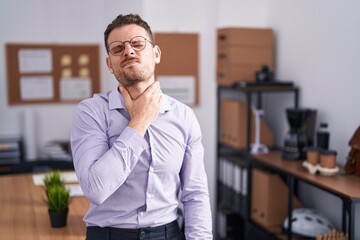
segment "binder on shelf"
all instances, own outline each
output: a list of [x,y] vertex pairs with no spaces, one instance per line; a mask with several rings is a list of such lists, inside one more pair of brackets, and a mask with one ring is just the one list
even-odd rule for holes
[[19,150],[19,144],[16,142],[8,142],[4,141],[6,142],[0,142],[0,152],[13,151],[15,151]]
[[221,183],[225,186],[230,189],[237,194],[241,194],[242,196],[246,196],[247,194],[247,169],[246,167],[236,163],[231,160],[224,157],[220,157],[219,160],[219,174],[218,178],[220,182]]
[[226,238],[226,218],[225,214],[221,211],[218,211],[218,213],[219,219],[217,229],[218,227],[218,235],[221,239]]
[[218,230],[217,234],[220,239],[225,239],[229,240],[234,239],[241,239],[241,235],[243,234],[243,228],[242,226],[243,222],[242,218],[238,215],[231,212],[225,211],[218,211],[218,213],[219,219],[217,228]]
[[225,161],[227,162],[227,182],[226,180],[227,184],[226,185],[233,190],[232,188],[233,182],[233,163],[229,161]]
[[3,136],[1,137],[0,138],[0,165],[17,163],[21,161],[22,161],[23,152],[22,145],[22,141],[21,137],[13,137]]
[[0,159],[13,158],[20,158],[20,152],[18,151],[1,151],[0,149]]
[[242,181],[241,194],[244,196],[246,196],[248,192],[247,190],[248,186],[248,170],[245,168],[243,168],[242,171],[242,178],[241,183]]
[[[267,228],[276,233],[280,233],[282,230],[282,224],[288,213],[288,187],[278,174],[256,168],[253,168],[252,173],[252,192],[251,215],[251,219],[256,222],[260,225]],[[296,208],[301,207],[301,203],[296,196],[293,196],[293,207]]]
[[235,164],[234,171],[234,184],[233,188],[236,193],[240,194],[242,190],[241,180],[242,168],[240,166],[236,165]]
[[225,162],[224,158],[219,158],[219,181],[223,184],[224,184],[225,168]]
[[[251,129],[247,129],[247,123],[248,111],[247,113],[248,104],[246,102],[229,98],[225,98],[221,100],[221,108],[220,117],[221,119],[220,140],[222,143],[238,149],[243,149],[247,147],[247,134],[249,130],[251,136],[250,141],[252,144],[255,140],[255,117],[253,113],[250,113],[251,125]],[[273,147],[274,143],[274,139],[273,134],[271,130],[267,125],[263,118],[261,119],[260,126],[260,142],[264,144],[268,147]]]

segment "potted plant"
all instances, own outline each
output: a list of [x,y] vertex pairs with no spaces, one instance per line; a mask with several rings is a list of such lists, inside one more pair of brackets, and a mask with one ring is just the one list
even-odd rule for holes
[[64,182],[61,178],[61,174],[59,170],[53,170],[55,171],[51,171],[46,174],[43,181],[45,186],[46,191],[53,186],[58,185],[64,186]]
[[63,181],[61,180],[59,171],[54,171],[47,174],[44,180],[44,183],[46,187],[46,198],[47,196],[46,202],[48,207],[48,211],[50,218],[51,226],[55,228],[60,227],[66,226],[67,220],[68,211],[68,207],[70,202],[70,195],[69,190],[65,186]]

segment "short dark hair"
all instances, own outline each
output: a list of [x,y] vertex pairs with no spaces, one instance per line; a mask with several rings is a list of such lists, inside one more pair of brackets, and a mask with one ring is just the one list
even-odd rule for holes
[[150,42],[154,42],[154,38],[150,27],[147,22],[142,19],[139,15],[135,14],[130,14],[124,15],[120,14],[108,25],[104,33],[104,38],[105,46],[107,53],[109,53],[108,44],[107,40],[108,40],[109,35],[113,29],[123,26],[131,24],[135,24],[144,28],[147,32],[150,38]]

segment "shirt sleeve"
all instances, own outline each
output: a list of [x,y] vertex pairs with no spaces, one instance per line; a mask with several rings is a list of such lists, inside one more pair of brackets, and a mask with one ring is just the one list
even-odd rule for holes
[[110,146],[107,131],[107,120],[104,113],[101,112],[100,108],[94,108],[99,105],[92,99],[88,99],[88,101],[84,101],[79,104],[75,110],[71,134],[71,147],[73,156],[74,166],[80,185],[86,197],[94,204],[101,204],[122,185],[136,164],[140,155],[147,146],[146,141],[125,123],[119,136],[112,146]]
[[203,157],[204,159],[204,150],[201,141],[202,136],[199,124],[193,112],[191,110],[191,119],[187,122],[190,124],[189,128],[190,130],[182,168],[180,173],[182,192],[181,200],[184,206],[185,224],[185,234],[187,240],[200,239],[213,239],[212,232],[212,220],[210,202],[208,189],[207,176],[205,171]]

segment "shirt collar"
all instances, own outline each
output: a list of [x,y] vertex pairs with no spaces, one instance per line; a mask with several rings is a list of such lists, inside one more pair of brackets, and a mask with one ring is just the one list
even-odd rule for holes
[[[120,93],[118,90],[118,88],[116,88],[112,90],[109,95],[109,110],[120,109],[125,109],[125,102],[124,98]],[[165,94],[163,94],[163,101],[160,109],[160,113],[163,113],[170,110],[171,108],[171,107],[168,96]]]

